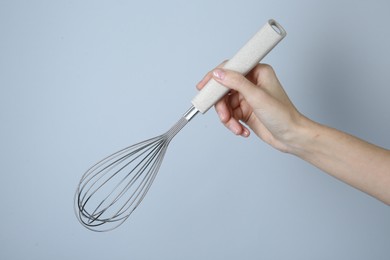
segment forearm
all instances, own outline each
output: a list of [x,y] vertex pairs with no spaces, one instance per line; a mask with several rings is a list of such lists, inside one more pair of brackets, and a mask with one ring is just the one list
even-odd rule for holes
[[295,155],[305,160],[324,171],[342,181],[390,205],[390,151],[366,142],[355,137],[337,130],[316,123],[306,118],[303,124],[299,128],[298,133],[290,146],[290,152]]
[[245,132],[241,122],[245,122],[260,138],[278,150],[291,153],[311,163],[324,171],[348,184],[369,194],[390,205],[390,151],[368,143],[350,135],[316,123],[302,116],[296,109],[287,96],[271,67],[260,63],[245,77],[236,72],[222,69],[216,69],[199,84],[201,89],[211,76],[218,82],[232,90],[233,94],[222,99],[216,105],[217,112],[225,126],[236,134],[248,136],[250,131]]

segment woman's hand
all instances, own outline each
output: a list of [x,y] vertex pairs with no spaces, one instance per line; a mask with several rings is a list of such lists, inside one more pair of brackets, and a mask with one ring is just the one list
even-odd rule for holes
[[245,137],[249,136],[250,132],[246,125],[262,139],[267,143],[280,150],[286,152],[289,150],[289,141],[294,137],[294,133],[303,117],[294,106],[283,89],[271,66],[264,64],[259,64],[248,73],[246,77],[236,72],[217,68],[210,72],[198,83],[197,88],[201,90],[212,77],[223,85],[231,89],[230,93],[220,100],[215,106],[217,112],[222,123],[235,134]]
[[203,80],[196,87],[201,90],[212,77],[223,85],[231,89],[230,93],[221,99],[215,106],[217,112],[224,125],[234,133],[245,137],[249,136],[249,130],[245,125],[249,126],[260,138],[280,151],[291,153],[301,158],[340,180],[379,199],[390,206],[390,151],[362,140],[343,132],[317,123],[301,115],[292,103],[283,89],[273,70],[269,65],[259,64],[245,77],[236,72],[217,68],[207,74]]

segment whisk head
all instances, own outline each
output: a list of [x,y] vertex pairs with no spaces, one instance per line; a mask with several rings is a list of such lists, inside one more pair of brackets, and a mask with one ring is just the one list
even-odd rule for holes
[[168,146],[173,137],[187,124],[188,120],[184,116],[167,132],[159,136],[146,140],[123,149],[105,158],[97,163],[84,173],[80,181],[74,197],[75,211],[79,221],[87,228],[94,231],[106,231],[114,229],[123,223],[137,207],[141,203],[152,184],[157,174],[162,162]]

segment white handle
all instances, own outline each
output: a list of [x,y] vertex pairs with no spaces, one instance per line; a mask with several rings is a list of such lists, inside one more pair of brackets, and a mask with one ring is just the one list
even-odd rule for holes
[[[233,70],[245,75],[253,68],[286,36],[286,32],[281,25],[274,20],[271,19],[238,51],[234,57],[227,62],[224,66],[225,69]],[[212,78],[201,91],[196,95],[192,101],[192,103],[196,109],[203,113],[207,112],[213,105],[229,92],[229,89],[218,83]]]

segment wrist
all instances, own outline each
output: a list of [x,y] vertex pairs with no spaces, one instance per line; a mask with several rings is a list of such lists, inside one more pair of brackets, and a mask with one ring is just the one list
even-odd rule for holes
[[293,126],[288,138],[287,137],[285,142],[287,149],[287,153],[295,155],[299,157],[305,157],[305,154],[310,153],[310,148],[315,141],[316,137],[319,137],[320,126],[319,124],[302,115],[301,114],[295,122],[294,126]]

